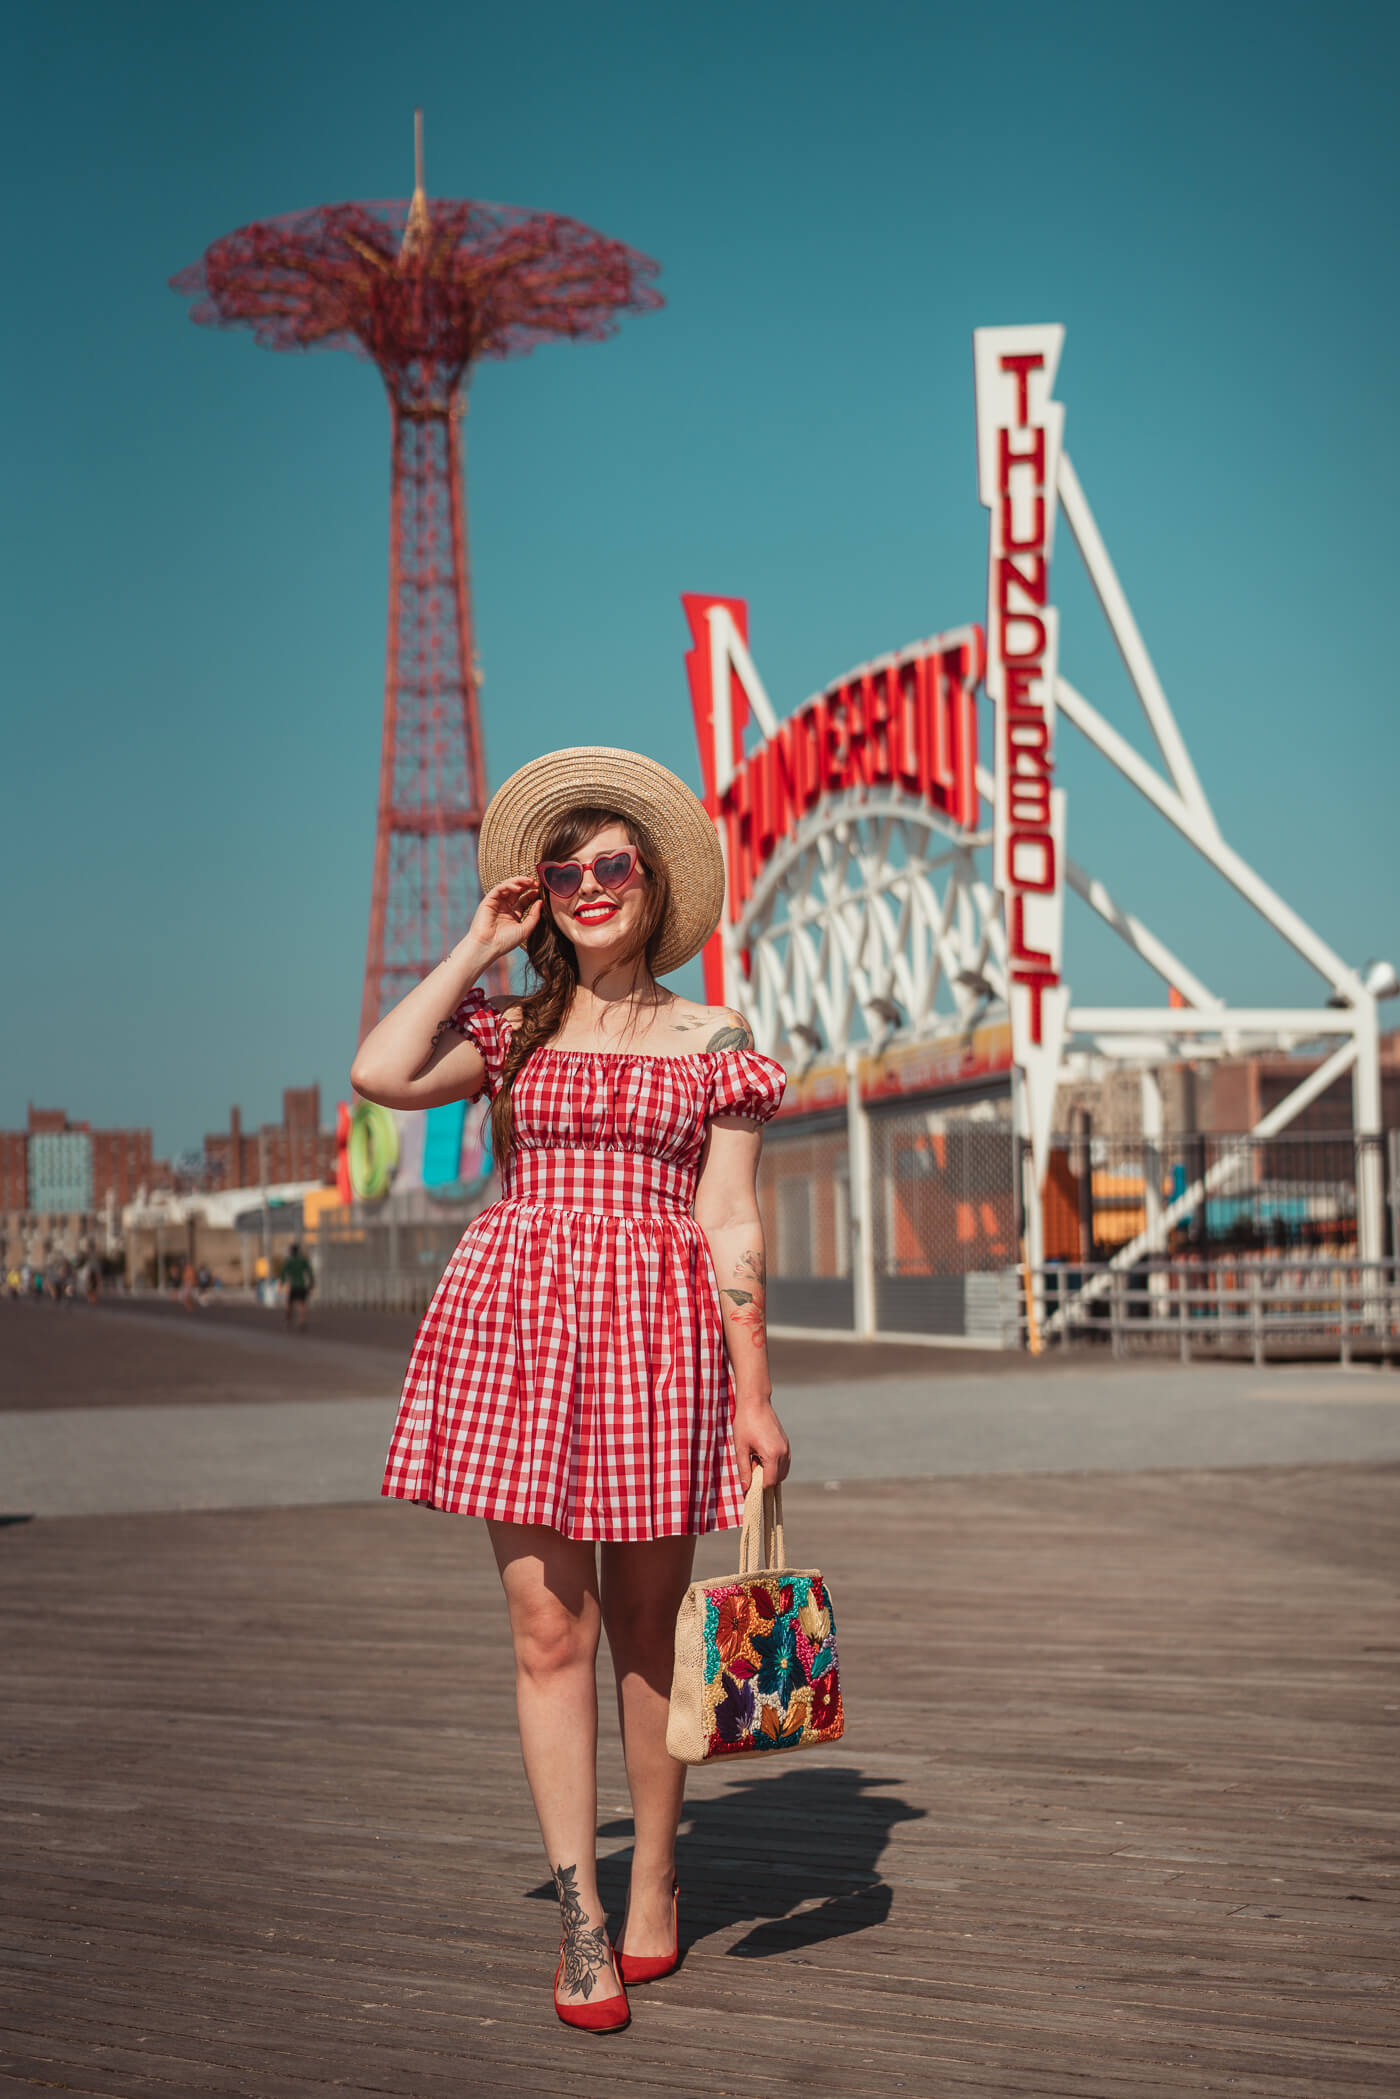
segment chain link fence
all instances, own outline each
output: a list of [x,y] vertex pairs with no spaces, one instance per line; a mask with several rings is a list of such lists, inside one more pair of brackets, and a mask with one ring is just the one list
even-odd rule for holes
[[[1292,1267],[1355,1259],[1357,1249],[1357,1184],[1369,1166],[1386,1190],[1391,1255],[1400,1237],[1400,1138],[1355,1139],[1350,1133],[1283,1132],[1269,1138],[1223,1134],[1103,1138],[1084,1132],[1054,1137],[1044,1197],[1046,1267],[1089,1270],[1112,1262],[1131,1272],[1154,1260],[1221,1264],[1286,1253]],[[948,1105],[909,1100],[865,1110],[870,1154],[870,1320],[876,1334],[939,1336],[1015,1347],[1024,1336],[1020,1297],[1023,1223],[1019,1198],[1021,1149],[1004,1099]],[[844,1117],[826,1127],[770,1125],[761,1174],[770,1271],[770,1317],[775,1326],[854,1330],[859,1299],[847,1127]]]
[[870,1119],[874,1323],[877,1331],[1001,1341],[1008,1319],[1014,1319],[1014,1269],[1017,1258],[1016,1151],[1007,1102],[982,1102],[941,1108],[913,1103],[873,1110]]
[[1382,1178],[1390,1152],[1393,1214],[1393,1147],[1379,1137],[1286,1131],[1267,1138],[1222,1134],[1113,1138],[1073,1135],[1054,1138],[1044,1198],[1044,1250],[1046,1261],[1092,1262],[1113,1259],[1160,1225],[1165,1231],[1156,1252],[1208,1258],[1284,1249],[1318,1257],[1355,1255],[1357,1240],[1357,1186],[1366,1153]]
[[317,1278],[317,1292],[320,1302],[369,1310],[424,1311],[473,1211],[411,1221],[372,1215],[340,1221],[324,1213],[310,1245]]
[[[981,1102],[943,1108],[907,1103],[873,1109],[867,1118],[871,1152],[873,1317],[878,1332],[972,1338],[1014,1345],[1017,1316],[1015,1281],[1016,1246],[1015,1147],[1006,1102]],[[768,1311],[773,1326],[855,1331],[857,1312],[848,1128],[844,1114],[838,1122],[769,1125],[759,1184],[769,1268]]]
[[[1358,1163],[1367,1147],[1349,1134],[1303,1132],[1269,1137],[1202,1135],[1121,1138],[1075,1133],[1054,1137],[1044,1200],[1044,1292],[1052,1317],[1107,1263],[1129,1276],[1183,1260],[1217,1267],[1287,1256],[1287,1274],[1355,1258]],[[1018,1141],[1005,1099],[946,1105],[908,1100],[865,1110],[871,1192],[866,1289],[874,1332],[1017,1346],[1023,1337]],[[769,1263],[768,1319],[777,1328],[856,1332],[860,1259],[846,1115],[769,1125],[758,1187]],[[348,1218],[324,1217],[312,1243],[322,1302],[377,1309],[423,1310],[475,1209],[399,1218],[362,1209]],[[1400,1201],[1400,1139],[1375,1142],[1376,1169],[1386,1188],[1391,1256],[1395,1254]],[[1120,1298],[1099,1283],[1075,1314],[1075,1336],[1090,1337]],[[1192,1344],[1211,1317],[1208,1294],[1191,1306]],[[1158,1278],[1151,1300],[1155,1316],[1164,1285]],[[1182,1305],[1172,1312],[1178,1341]]]
[[844,1115],[838,1124],[807,1124],[794,1128],[769,1125],[758,1186],[768,1263],[768,1318],[773,1325],[855,1330],[855,1305],[853,1284],[849,1153]]

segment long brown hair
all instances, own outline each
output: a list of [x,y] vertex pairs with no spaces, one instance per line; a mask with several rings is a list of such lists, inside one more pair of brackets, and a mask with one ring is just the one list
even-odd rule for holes
[[[502,1170],[513,1143],[512,1089],[516,1078],[533,1051],[549,1042],[560,1030],[570,1010],[580,977],[574,944],[559,930],[547,903],[525,945],[526,959],[539,985],[520,1000],[520,1016],[503,1063],[501,1083],[491,1108],[493,1153]],[[568,858],[592,835],[609,824],[621,824],[648,874],[638,941],[621,962],[643,953],[648,973],[652,975],[669,904],[669,878],[653,838],[644,823],[604,807],[589,805],[568,810],[547,832],[542,843],[540,859]]]

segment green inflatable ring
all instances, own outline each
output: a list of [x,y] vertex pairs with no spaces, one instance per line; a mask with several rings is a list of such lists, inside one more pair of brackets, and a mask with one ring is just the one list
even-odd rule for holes
[[353,1194],[361,1200],[376,1200],[387,1192],[392,1172],[398,1162],[400,1149],[397,1125],[390,1111],[376,1104],[360,1101],[351,1114],[347,1145],[350,1182]]

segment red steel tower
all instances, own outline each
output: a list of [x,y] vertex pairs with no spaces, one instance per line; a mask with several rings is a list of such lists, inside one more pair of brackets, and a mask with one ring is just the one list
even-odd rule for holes
[[427,200],[423,186],[421,114],[415,118],[416,182],[411,201],[330,205],[247,226],[217,241],[171,285],[196,300],[191,318],[208,325],[248,325],[259,343],[274,349],[344,348],[376,362],[390,401],[392,458],[387,659],[377,828],[360,1036],[437,963],[468,922],[477,902],[476,841],[486,791],[474,652],[461,434],[468,370],[479,358],[519,356],[552,337],[598,340],[613,332],[619,313],[659,307],[654,261],[568,218],[479,202]]

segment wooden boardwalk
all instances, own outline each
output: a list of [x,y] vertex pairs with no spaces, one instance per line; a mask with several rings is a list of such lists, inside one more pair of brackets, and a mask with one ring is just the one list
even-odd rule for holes
[[[794,1491],[787,1514],[796,1558],[821,1560],[837,1598],[851,1728],[839,1750],[695,1776],[681,1861],[684,1966],[635,1994],[633,2028],[607,2041],[565,2032],[549,2009],[554,1922],[514,1741],[507,1642],[481,1526],[398,1507],[51,1520],[0,1529],[0,1628],[5,1660],[2,2093],[72,2092],[135,2099],[314,2099],[314,2095],[854,2095],[1359,2099],[1400,2090],[1394,1992],[1400,1831],[1400,1630],[1394,1596],[1400,1468],[901,1482]],[[606,1895],[619,1903],[630,1830],[610,1725],[600,1777]],[[705,1571],[728,1565],[733,1542],[710,1540]]]
[[[357,1311],[313,1304],[308,1331],[289,1334],[282,1316],[236,1299],[187,1312],[175,1300],[106,1298],[95,1312],[81,1304],[18,1304],[0,1297],[0,1411],[346,1398],[360,1395],[392,1398],[400,1389],[418,1322],[414,1315]],[[999,1377],[1008,1359],[999,1351],[846,1340],[839,1343],[775,1336],[769,1354],[779,1385],[840,1383],[902,1375]],[[1073,1350],[1076,1374],[1113,1373],[1107,1349]],[[1061,1359],[1014,1357],[1017,1367],[1052,1375]]]

